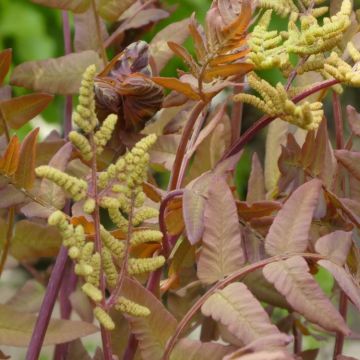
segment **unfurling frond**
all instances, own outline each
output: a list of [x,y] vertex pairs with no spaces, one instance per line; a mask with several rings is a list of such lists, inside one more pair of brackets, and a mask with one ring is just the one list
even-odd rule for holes
[[300,105],[296,105],[288,96],[283,86],[279,82],[274,88],[270,84],[253,73],[248,76],[249,85],[261,95],[262,99],[259,98],[253,95],[245,94],[239,94],[233,97],[235,101],[242,101],[251,104],[267,114],[274,117],[278,117],[288,122],[305,129],[309,130],[316,129],[321,122],[323,114],[322,103],[320,102],[316,102],[312,103],[306,102]]

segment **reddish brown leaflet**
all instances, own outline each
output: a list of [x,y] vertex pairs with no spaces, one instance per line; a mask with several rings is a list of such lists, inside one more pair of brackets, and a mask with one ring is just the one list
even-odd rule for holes
[[115,113],[119,115],[121,129],[128,131],[133,131],[137,132],[144,128],[147,121],[160,109],[163,98],[163,92],[161,87],[157,85],[148,78],[151,74],[151,69],[149,65],[149,56],[148,45],[142,40],[132,44],[114,58],[97,77],[95,83],[95,93],[98,110],[106,114]]

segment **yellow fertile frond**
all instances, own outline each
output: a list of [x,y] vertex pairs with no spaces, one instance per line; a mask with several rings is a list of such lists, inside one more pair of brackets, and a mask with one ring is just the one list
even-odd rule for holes
[[73,120],[76,125],[86,133],[91,133],[96,126],[98,122],[95,112],[94,87],[94,80],[96,72],[96,68],[95,65],[90,65],[85,71],[83,75],[79,92],[79,103],[76,110],[73,114]]
[[353,68],[348,64],[342,59],[341,59],[337,53],[333,52],[330,57],[326,58],[326,63],[324,64],[324,68],[331,76],[340,81],[340,82],[349,86],[358,87],[360,86],[360,73],[357,69],[357,63]]
[[52,225],[57,227],[62,237],[64,246],[69,247],[74,246],[76,245],[74,229],[73,225],[68,222],[64,213],[59,210],[53,213],[49,216],[48,221],[49,225]]
[[102,294],[100,290],[100,289],[89,283],[85,283],[82,287],[82,291],[90,298],[95,302],[100,302],[102,299]]
[[124,313],[126,313],[132,316],[141,317],[145,317],[151,314],[150,310],[146,307],[140,305],[122,296],[120,296],[117,303],[115,306],[115,309]]
[[97,319],[104,328],[111,331],[112,330],[114,330],[115,326],[115,324],[107,312],[98,306],[94,309],[94,314]]
[[128,266],[128,273],[131,275],[137,275],[153,271],[161,267],[165,262],[165,258],[162,256],[157,256],[152,258],[136,259],[135,258],[129,259]]
[[88,214],[92,214],[94,212],[96,205],[96,203],[94,199],[92,198],[87,198],[84,203],[83,208],[84,212]]
[[289,37],[284,44],[288,52],[297,54],[302,56],[321,53],[332,50],[339,43],[350,24],[351,4],[350,0],[344,0],[341,7],[340,11],[335,15],[330,18],[324,18],[321,26],[315,17],[311,15],[301,17],[301,30],[298,29],[294,22],[290,22],[288,32]]
[[360,53],[357,49],[353,43],[353,42],[350,41],[347,45],[347,49],[349,53],[350,56],[354,62],[359,62],[360,60]]
[[118,276],[117,270],[114,264],[111,253],[107,248],[103,248],[102,251],[102,259],[103,269],[105,273],[106,277],[106,281],[109,288],[111,289],[115,287],[117,282]]
[[74,270],[75,274],[76,274],[79,276],[86,276],[90,275],[93,271],[93,269],[90,265],[82,263],[78,263],[80,264],[76,264]]
[[47,165],[36,167],[35,172],[38,177],[45,178],[53,182],[64,189],[75,201],[79,201],[85,198],[87,193],[88,185],[85,181],[69,175],[59,170]]
[[123,242],[117,239],[113,236],[102,226],[101,225],[100,232],[101,238],[104,244],[110,251],[113,256],[118,259],[122,259],[124,255],[125,250],[125,246]]
[[96,143],[96,148],[97,156],[101,154],[104,148],[104,147],[110,139],[114,130],[116,124],[118,119],[117,115],[113,114],[111,114],[106,117],[99,130],[95,133],[94,137],[95,145]]
[[93,156],[91,146],[88,140],[85,136],[81,134],[76,131],[71,131],[69,134],[69,139],[74,146],[78,149],[83,158],[87,161],[91,160],[92,156]]
[[162,232],[161,232],[157,230],[138,230],[140,231],[136,231],[132,234],[131,241],[131,245],[135,246],[143,243],[150,242],[161,242],[163,236]]
[[119,208],[119,201],[113,197],[105,196],[100,199],[99,204],[101,207],[106,209],[113,208]]
[[279,16],[284,17],[288,16],[292,12],[297,14],[298,16],[299,11],[297,7],[292,0],[258,0],[258,6],[261,8],[274,10]]
[[288,122],[305,129],[310,130],[316,129],[321,122],[323,114],[322,103],[316,102],[311,104],[307,102],[300,105],[294,104],[286,92],[283,86],[279,83],[275,88],[265,81],[253,73],[248,76],[249,85],[257,91],[262,96],[264,100],[262,100],[255,96],[247,94],[239,94],[234,96],[234,101],[242,101],[250,104],[258,108],[268,114],[269,116],[278,117]]
[[95,253],[91,256],[90,262],[90,266],[93,268],[92,273],[85,277],[87,283],[89,283],[96,287],[99,287],[100,279],[101,260],[100,255],[98,252]]
[[277,30],[268,31],[268,27],[271,19],[272,10],[267,10],[260,19],[257,25],[252,32],[248,42],[251,51],[248,55],[248,62],[254,65],[255,69],[260,70],[270,69],[275,67],[284,70],[290,67],[289,57],[287,52],[283,45],[283,39]]
[[128,226],[128,221],[122,214],[119,209],[120,208],[108,208],[108,212],[109,216],[112,221],[118,228],[124,232],[127,232]]
[[137,210],[133,216],[132,222],[134,226],[138,226],[139,225],[143,222],[149,219],[151,219],[159,216],[159,211],[156,209],[149,207],[144,207],[138,210]]

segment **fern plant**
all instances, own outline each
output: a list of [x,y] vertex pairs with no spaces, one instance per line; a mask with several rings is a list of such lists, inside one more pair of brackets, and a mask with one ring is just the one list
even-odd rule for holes
[[[351,104],[343,111],[345,95],[360,85],[358,68],[359,56],[357,11],[350,0],[337,1],[259,0],[213,0],[202,26],[195,16],[172,23],[157,33],[148,44],[139,38],[172,11],[161,2],[32,0],[36,3],[62,10],[66,52],[61,58],[27,62],[14,67],[9,83],[36,91],[16,98],[0,87],[0,241],[1,249],[0,274],[26,269],[29,278],[12,298],[0,302],[0,354],[15,356],[14,347],[23,347],[26,360],[39,359],[46,345],[54,345],[54,359],[206,359],[223,360],[320,359],[329,339],[334,338],[333,360],[352,358],[343,345],[357,328],[350,320],[360,309],[358,232],[360,227],[360,156],[357,149],[360,115]],[[24,137],[16,131],[41,112],[54,99],[49,93],[65,96],[64,135],[54,132],[42,139],[40,128],[33,129]],[[4,82],[12,62],[12,50],[0,52],[0,84]],[[169,61],[182,61],[185,69],[169,75],[165,68]],[[89,352],[86,335],[98,333],[96,353]],[[286,22],[286,30],[279,30],[276,26],[279,17]],[[51,316],[56,303],[60,309],[60,320]],[[195,51],[182,44],[189,36]],[[72,37],[69,15],[74,19],[74,42]],[[308,337],[318,344],[309,351]],[[267,127],[266,140],[260,131]],[[72,105],[73,95],[77,95],[76,106]],[[108,54],[116,54],[110,62]]]

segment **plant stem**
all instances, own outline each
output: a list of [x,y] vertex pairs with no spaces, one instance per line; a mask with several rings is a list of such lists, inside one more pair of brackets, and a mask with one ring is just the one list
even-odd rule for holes
[[127,346],[124,353],[123,360],[132,360],[134,357],[136,353],[138,345],[138,341],[135,336],[135,335],[131,333],[129,337]]
[[201,101],[197,103],[193,109],[189,119],[186,124],[182,134],[178,148],[176,154],[172,172],[169,185],[169,190],[174,190],[178,187],[178,183],[180,171],[189,138],[190,138],[194,125],[199,115],[206,105],[207,104]]
[[[342,149],[344,146],[344,138],[343,127],[342,112],[340,100],[339,95],[333,91],[333,114],[335,126],[336,140],[336,145],[337,149]],[[336,360],[337,356],[342,354],[345,336],[342,332],[338,331],[336,334],[334,349],[333,359]],[[347,297],[344,291],[340,288],[339,305],[339,312],[342,316],[346,323],[347,313]]]
[[13,233],[13,229],[15,216],[15,206],[11,206],[8,210],[7,228],[5,240],[2,251],[1,255],[0,264],[0,277],[3,271],[7,258]]
[[[344,343],[344,335],[340,332],[336,332],[336,335],[334,349],[333,360],[336,360],[338,356],[342,354],[343,347]],[[343,317],[346,323],[347,311],[347,297],[345,293],[341,290],[340,292],[339,303],[339,312]]]
[[0,109],[0,120],[1,120],[5,135],[7,143],[11,142],[10,141],[10,133],[8,125],[6,121],[5,116],[1,108]]
[[128,262],[129,256],[130,244],[133,228],[132,221],[133,223],[133,216],[134,208],[135,196],[136,195],[132,194],[130,206],[129,218],[128,219],[128,227],[126,239],[125,253],[118,278],[117,283],[111,295],[108,300],[106,305],[107,309],[109,309],[116,304],[121,292],[123,283],[127,272]]
[[[168,193],[161,203],[159,213],[159,226],[160,230],[163,234],[162,248],[162,255],[163,253],[167,259],[170,254],[172,245],[168,236],[165,221],[165,211],[168,204],[174,197],[180,196],[183,194],[183,190],[175,190]],[[159,287],[162,271],[161,267],[160,268],[150,273],[149,278],[147,284],[147,289],[157,297],[160,297]],[[127,346],[124,355],[123,360],[132,360],[134,357],[137,349],[138,343],[134,334],[131,334],[129,338]]]
[[[71,314],[72,308],[70,300],[70,294],[75,290],[77,282],[77,277],[73,269],[73,263],[70,261],[68,261],[65,267],[63,280],[60,289],[59,293],[60,315],[62,319],[69,319]],[[68,353],[69,342],[56,345],[53,358],[55,360],[66,360]]]
[[[147,285],[147,289],[157,297],[159,297],[159,287],[162,271],[161,267],[151,273],[148,280]],[[138,341],[133,333],[131,333],[128,340],[127,346],[124,353],[123,360],[132,360],[134,357],[136,353],[138,345]]]
[[177,188],[181,188],[183,186],[183,182],[186,174],[186,171],[193,153],[193,147],[197,139],[203,125],[206,117],[205,116],[201,116],[201,117],[194,125],[192,133],[187,143],[187,144],[184,156],[181,164],[178,178],[177,183]]
[[[99,276],[100,288],[102,295],[101,305],[104,309],[106,306],[106,299],[105,301],[106,292],[105,279],[103,270],[102,257],[102,243],[100,235],[100,216],[99,199],[97,185],[97,165],[96,150],[96,146],[93,133],[89,134],[89,140],[92,150],[93,155],[91,163],[91,174],[92,192],[92,196],[95,201],[95,208],[92,214],[94,225],[94,232],[95,230],[94,239],[95,251],[100,254],[100,272]],[[111,339],[109,331],[102,325],[100,326],[101,332],[102,343],[104,358],[106,360],[112,360],[112,354]]]
[[[74,291],[77,282],[77,278],[73,272],[73,266],[71,261],[67,261],[64,271],[67,276],[63,276],[67,281],[66,282],[62,281],[59,292],[59,298],[61,318],[66,319],[70,317],[72,308],[69,299],[69,295]],[[69,21],[69,13],[66,11],[62,11],[63,30],[64,48],[65,54],[69,54],[72,52],[71,31]],[[65,104],[63,126],[65,140],[72,128],[72,96],[65,96]],[[54,360],[61,360],[66,358],[68,349],[69,343],[55,345]],[[71,203],[68,199],[63,210],[65,214],[70,216],[71,212]],[[72,281],[68,280],[72,279]]]
[[344,139],[343,126],[342,113],[339,95],[335,92],[333,91],[332,95],[333,105],[333,111],[335,127],[336,139],[336,145],[337,149],[343,149],[344,147]]
[[[15,206],[11,206],[8,210],[8,214],[7,227],[5,242],[4,242],[0,260],[0,277],[2,273],[7,259],[7,258],[10,246],[13,230],[15,215]],[[9,128],[4,115],[0,107],[0,117],[3,124],[3,128],[5,133],[7,143],[9,143],[10,139],[10,135]]]
[[183,190],[175,190],[170,192],[169,192],[161,202],[160,208],[159,211],[159,228],[163,235],[163,243],[162,241],[163,252],[166,258],[170,255],[171,247],[167,232],[165,220],[165,211],[168,204],[174,197],[180,196],[183,194]]
[[162,359],[163,360],[168,360],[173,349],[176,344],[178,338],[183,331],[190,322],[192,318],[210,296],[217,290],[222,289],[236,280],[245,275],[251,272],[261,268],[273,262],[284,260],[293,256],[300,256],[317,260],[323,259],[325,257],[319,254],[307,253],[296,253],[290,254],[276,256],[269,258],[263,260],[246,266],[230,275],[223,280],[218,282],[203,295],[189,310],[178,324],[176,329],[174,333],[167,343]]
[[96,30],[98,43],[101,54],[102,62],[103,60],[104,67],[107,65],[108,61],[106,52],[102,37],[102,33],[101,28],[99,15],[97,11],[96,4],[95,0],[91,0],[92,8],[96,26]]
[[26,356],[26,360],[38,360],[45,335],[55,303],[64,273],[65,265],[70,261],[67,256],[67,249],[63,246],[62,246],[58,255],[48,283],[46,291],[40,310],[33,332]]
[[292,331],[293,331],[294,343],[294,354],[300,354],[302,350],[302,335],[298,328],[297,327],[295,321],[297,319],[293,318]]
[[[71,266],[71,263],[67,256],[67,249],[63,246],[62,246],[56,259],[54,267],[51,274],[47,288],[33,332],[30,342],[26,357],[26,360],[34,360],[38,359],[46,332],[57,297],[64,275],[65,269]],[[63,26],[63,31],[65,54],[69,54],[72,50],[71,43],[71,34],[68,13],[64,11],[62,12]],[[66,137],[71,129],[71,120],[72,98],[68,96],[65,100],[64,131]],[[32,194],[27,194],[33,201],[37,201],[41,204],[43,203],[30,195]],[[59,352],[66,351],[66,347]],[[69,210],[70,212],[70,207],[68,202]]]
[[[231,144],[232,144],[240,137],[242,125],[243,109],[243,102],[237,101],[239,102],[233,102],[233,105],[231,115]],[[234,95],[238,94],[242,92],[244,87],[243,85],[238,85],[234,87]],[[241,82],[243,81],[242,79]]]

